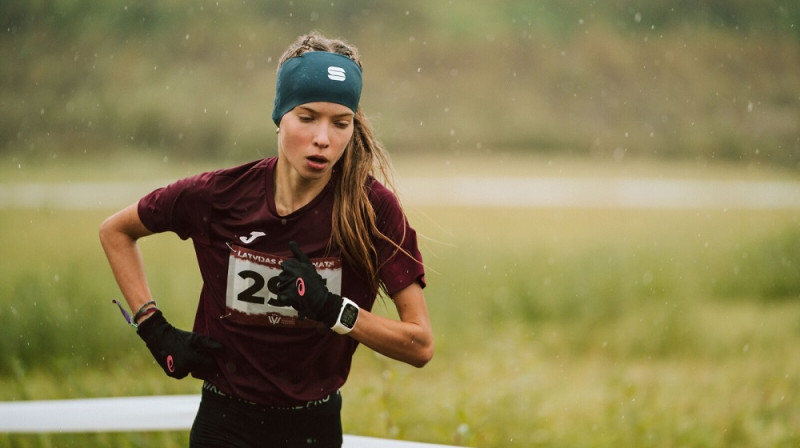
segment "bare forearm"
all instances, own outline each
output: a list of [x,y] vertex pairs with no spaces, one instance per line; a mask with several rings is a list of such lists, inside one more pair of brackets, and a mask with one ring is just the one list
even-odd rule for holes
[[110,217],[104,221],[100,228],[99,237],[115,279],[129,307],[134,311],[152,299],[146,277],[142,256],[137,244],[138,238],[150,234],[138,219],[135,210],[129,207]]
[[433,357],[433,340],[429,328],[425,328],[425,324],[392,320],[376,314],[361,310],[357,323],[353,330],[348,335],[375,351],[396,360],[418,367],[424,366]]

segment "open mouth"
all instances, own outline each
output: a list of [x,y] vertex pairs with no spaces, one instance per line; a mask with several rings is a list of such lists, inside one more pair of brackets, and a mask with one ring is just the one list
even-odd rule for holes
[[314,156],[310,156],[306,158],[308,167],[315,170],[324,170],[327,165],[328,161],[325,157],[316,155]]

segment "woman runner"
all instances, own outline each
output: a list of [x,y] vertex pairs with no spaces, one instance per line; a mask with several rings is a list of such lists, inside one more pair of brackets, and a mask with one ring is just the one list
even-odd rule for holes
[[[272,118],[277,128],[277,156],[190,177],[158,189],[106,219],[100,227],[100,239],[117,282],[133,316],[121,307],[165,373],[175,379],[190,375],[203,381],[201,401],[190,435],[191,447],[340,447],[342,443],[341,388],[348,376],[354,351],[360,343],[391,358],[422,368],[433,356],[433,335],[423,292],[425,277],[415,231],[409,224],[391,185],[391,165],[359,105],[362,85],[360,58],[356,47],[312,32],[293,43],[280,58]],[[138,239],[167,230],[192,241],[203,282],[192,331],[184,331],[170,325],[149,290]],[[380,292],[391,298],[400,320],[384,318],[369,311]]]

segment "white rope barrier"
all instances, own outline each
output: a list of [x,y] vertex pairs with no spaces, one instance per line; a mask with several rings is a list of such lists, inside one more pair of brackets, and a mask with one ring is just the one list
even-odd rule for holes
[[[123,432],[188,430],[191,426],[200,402],[200,395],[170,395],[161,396],[102,398],[59,400],[0,402],[0,432],[11,433],[65,433],[88,432]],[[422,448],[447,447],[442,445],[390,440],[350,435],[345,435],[343,448]]]

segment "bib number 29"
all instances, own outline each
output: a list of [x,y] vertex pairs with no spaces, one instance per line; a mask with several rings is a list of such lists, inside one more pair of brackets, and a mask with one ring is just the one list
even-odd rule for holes
[[[277,301],[277,291],[278,277],[282,271],[281,262],[285,259],[236,246],[231,246],[227,277],[226,294],[226,314],[231,321],[253,324],[264,323],[271,325],[291,326],[297,324],[297,311],[290,306],[283,305]],[[325,281],[330,291],[338,294],[341,289],[341,261],[337,258],[313,259],[318,272]]]
[[253,281],[250,285],[237,294],[236,298],[241,301],[256,304],[263,304],[268,303],[274,306],[279,306],[277,301],[274,297],[268,299],[261,294],[264,292],[269,296],[269,291],[274,291],[278,283],[278,276],[272,276],[267,282],[262,274],[253,270],[244,270],[237,273],[241,279]]

